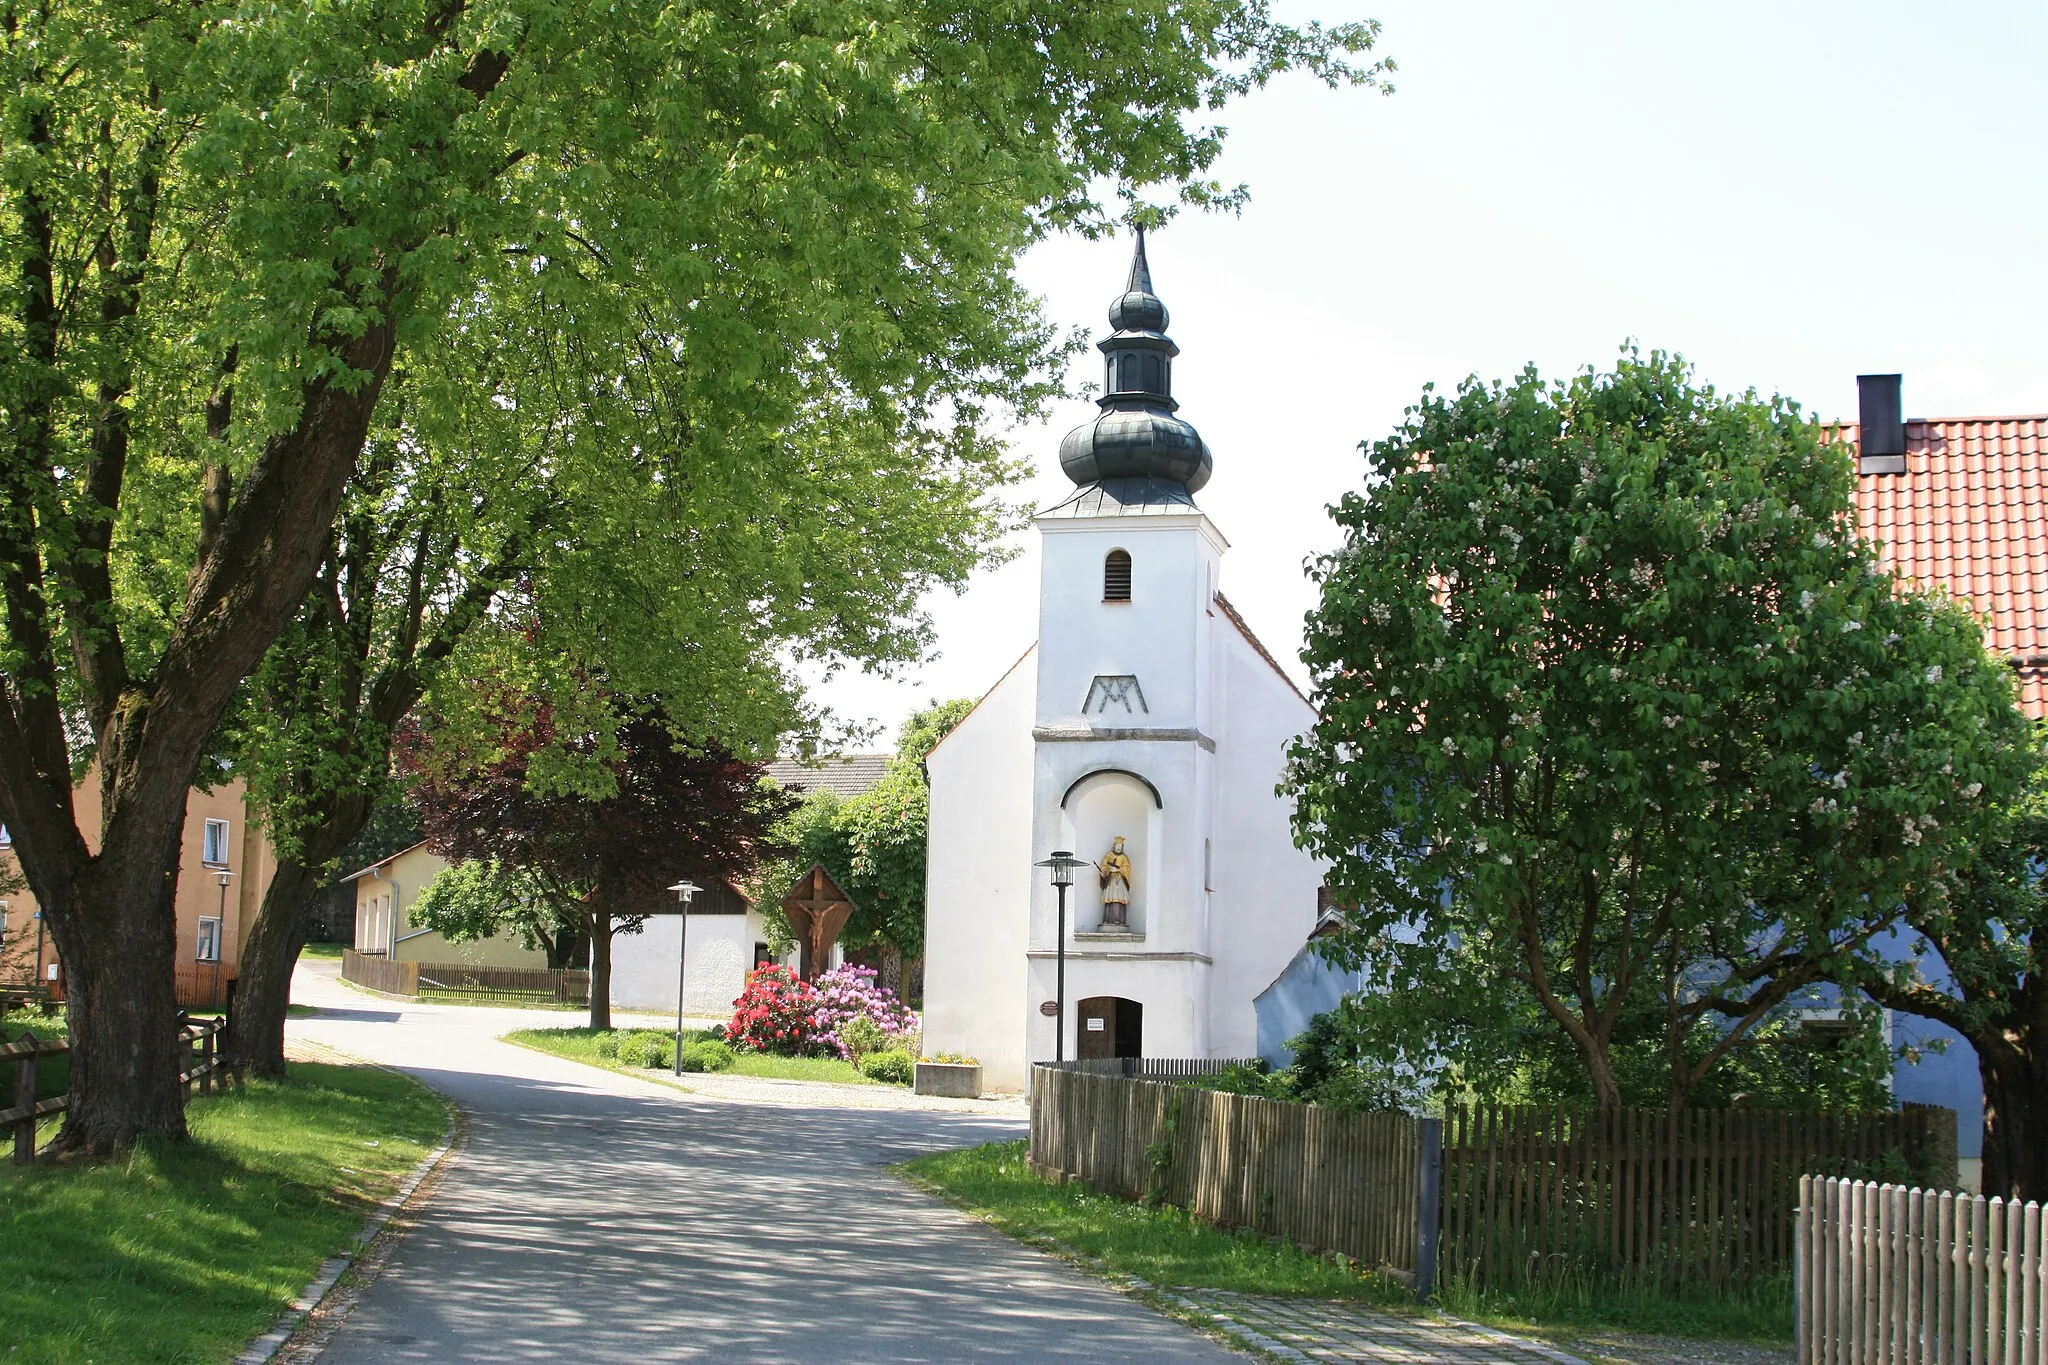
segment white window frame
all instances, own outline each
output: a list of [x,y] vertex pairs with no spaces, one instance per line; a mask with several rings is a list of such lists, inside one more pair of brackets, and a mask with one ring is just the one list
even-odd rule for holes
[[[202,845],[202,861],[205,866],[226,869],[229,865],[229,853],[231,830],[230,822],[225,819],[207,818],[204,822]],[[215,842],[214,832],[217,827],[220,832],[218,838],[218,857],[208,856]]]
[[197,940],[195,947],[195,961],[202,963],[217,963],[221,961],[222,918],[215,916],[201,916],[198,921]]

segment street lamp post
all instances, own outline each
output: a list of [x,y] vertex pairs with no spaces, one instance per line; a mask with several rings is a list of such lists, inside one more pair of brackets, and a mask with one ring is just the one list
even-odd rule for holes
[[673,1068],[673,1074],[679,1078],[682,1073],[681,1060],[683,1048],[685,983],[686,974],[687,927],[689,909],[694,893],[701,888],[686,879],[667,888],[677,894],[681,907],[679,919],[678,992]]
[[1056,1063],[1064,1062],[1065,1010],[1065,933],[1067,893],[1072,883],[1073,869],[1090,865],[1084,860],[1074,858],[1071,851],[1060,850],[1035,865],[1048,868],[1058,898],[1056,956]]
[[214,981],[213,994],[219,1004],[221,993],[221,970],[222,950],[225,932],[225,896],[233,873],[223,870],[218,872],[218,881],[220,889],[220,902],[213,945]]

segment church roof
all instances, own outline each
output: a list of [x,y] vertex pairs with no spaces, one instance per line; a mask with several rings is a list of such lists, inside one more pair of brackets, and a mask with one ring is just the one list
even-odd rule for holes
[[1243,617],[1221,592],[1216,592],[1213,599],[1224,615],[1258,654],[1304,703],[1312,705],[1292,679],[1258,638]]
[[784,788],[798,791],[829,790],[843,797],[857,796],[872,788],[884,775],[891,760],[888,753],[863,753],[816,758],[812,760],[780,759],[766,765],[767,774]]
[[1038,518],[1080,518],[1139,515],[1186,515],[1200,512],[1186,486],[1166,479],[1148,478],[1107,479],[1082,486],[1060,503],[1037,513]]

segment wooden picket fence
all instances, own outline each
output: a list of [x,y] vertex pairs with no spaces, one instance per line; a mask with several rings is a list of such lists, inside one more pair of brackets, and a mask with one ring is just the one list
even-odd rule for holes
[[1795,1333],[1798,1365],[2048,1365],[2048,1255],[2041,1204],[1835,1178],[1807,1177],[1800,1181]]
[[474,967],[464,964],[429,963],[395,960],[380,954],[366,954],[345,948],[341,974],[344,979],[385,994],[411,996],[427,993],[548,998],[565,1003],[584,1003],[588,1001],[589,979],[588,971],[522,968]]
[[1784,1273],[1792,1266],[1800,1180],[1809,1173],[1869,1171],[1888,1158],[1954,1182],[1954,1119],[1951,1111],[1915,1107],[1903,1111],[1839,1114],[1793,1111],[1627,1109],[1579,1111],[1545,1107],[1479,1108],[1455,1111],[1447,1118],[1444,1144],[1442,1262],[1446,1272],[1493,1284],[1527,1283],[1573,1271],[1606,1280],[1719,1285]]
[[1030,1165],[1043,1176],[1081,1181],[1110,1194],[1170,1203],[1219,1226],[1254,1229],[1318,1252],[1332,1252],[1410,1276],[1434,1266],[1427,1246],[1419,1245],[1425,1126],[1436,1123],[1401,1114],[1352,1113],[1077,1069],[1036,1067],[1031,1092]]
[[1258,1059],[1125,1058],[1073,1060],[1043,1065],[1090,1074],[1116,1076],[1128,1079],[1164,1080],[1195,1079],[1219,1074],[1233,1067],[1263,1067]]

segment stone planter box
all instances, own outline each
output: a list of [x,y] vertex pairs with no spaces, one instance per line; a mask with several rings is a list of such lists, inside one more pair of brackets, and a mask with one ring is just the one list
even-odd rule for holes
[[915,1065],[914,1092],[919,1095],[955,1098],[980,1098],[982,1067],[977,1063],[940,1063],[919,1061]]

